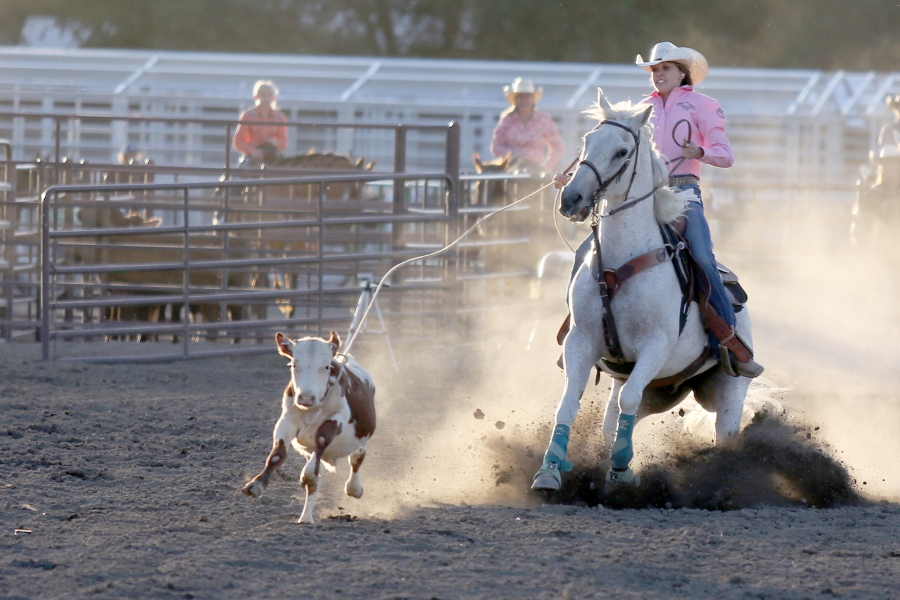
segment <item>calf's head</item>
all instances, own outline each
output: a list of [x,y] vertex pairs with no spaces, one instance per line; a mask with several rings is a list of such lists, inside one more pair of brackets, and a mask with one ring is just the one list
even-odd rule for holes
[[315,337],[305,337],[295,341],[288,338],[281,333],[276,333],[276,343],[279,354],[288,358],[291,372],[291,383],[286,392],[292,394],[294,403],[301,411],[319,407],[324,401],[339,373],[340,367],[334,359],[336,353],[341,344],[341,340],[336,332],[332,331],[329,341]]

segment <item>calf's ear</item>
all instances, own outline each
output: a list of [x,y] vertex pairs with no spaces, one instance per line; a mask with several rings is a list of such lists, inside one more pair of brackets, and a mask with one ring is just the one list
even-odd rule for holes
[[280,355],[287,357],[292,358],[291,343],[289,339],[280,332],[275,335],[277,349]]
[[331,331],[330,337],[328,341],[331,346],[332,346],[333,352],[337,352],[341,345],[341,340],[339,336],[335,331]]

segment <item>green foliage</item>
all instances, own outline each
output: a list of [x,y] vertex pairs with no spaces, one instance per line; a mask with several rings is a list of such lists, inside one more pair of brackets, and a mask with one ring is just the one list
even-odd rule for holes
[[0,43],[18,44],[23,23],[29,15],[53,15],[61,24],[85,34],[84,46],[237,52],[408,56],[511,60],[621,63],[633,61],[636,52],[646,53],[654,43],[663,40],[694,47],[708,56],[714,65],[869,70],[895,70],[895,57],[900,56],[900,4],[893,0],[610,0],[90,0],[0,0],[4,20],[0,25]]

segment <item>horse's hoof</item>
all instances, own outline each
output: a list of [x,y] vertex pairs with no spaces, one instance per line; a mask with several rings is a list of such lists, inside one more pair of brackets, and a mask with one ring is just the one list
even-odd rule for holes
[[635,477],[634,472],[630,468],[620,471],[611,468],[608,470],[605,485],[605,493],[610,494],[619,489],[627,487],[631,487],[639,484],[639,478]]
[[531,487],[532,490],[536,490],[553,492],[559,490],[561,486],[561,477],[558,470],[546,470],[542,468],[534,477],[533,483]]

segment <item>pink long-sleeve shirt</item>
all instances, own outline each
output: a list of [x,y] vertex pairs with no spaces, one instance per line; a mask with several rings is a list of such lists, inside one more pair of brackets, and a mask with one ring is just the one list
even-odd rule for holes
[[515,111],[501,118],[492,135],[490,150],[494,156],[502,157],[509,153],[516,157],[552,169],[560,159],[564,151],[564,146],[558,129],[549,114],[536,110],[526,124]]
[[664,105],[659,92],[654,92],[638,104],[650,104],[653,108],[651,122],[654,128],[654,146],[669,161],[677,161],[681,156],[681,144],[687,141],[688,127],[685,123],[677,124],[684,118],[691,124],[691,141],[703,150],[703,156],[699,159],[685,159],[673,169],[670,164],[670,175],[693,175],[699,178],[701,170],[701,162],[715,167],[728,168],[734,164],[734,156],[725,132],[725,112],[714,98],[693,91],[693,86],[683,86],[673,89]]
[[287,127],[275,125],[258,125],[253,122],[286,122],[286,117],[281,111],[275,110],[264,117],[256,106],[244,111],[239,118],[240,122],[234,133],[232,147],[244,156],[249,155],[258,146],[266,142],[270,142],[280,151],[284,151],[287,146]]

